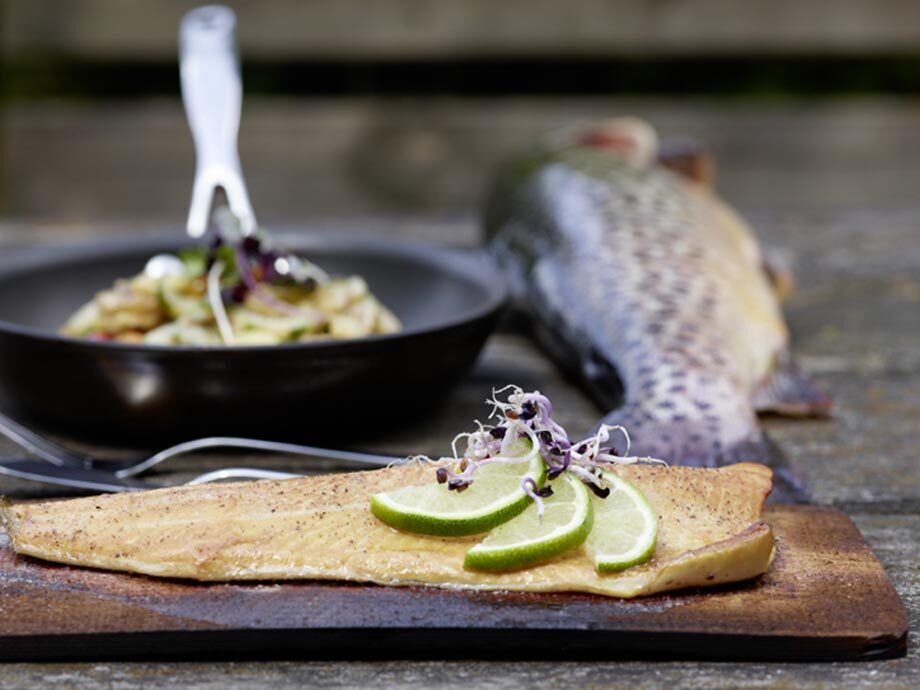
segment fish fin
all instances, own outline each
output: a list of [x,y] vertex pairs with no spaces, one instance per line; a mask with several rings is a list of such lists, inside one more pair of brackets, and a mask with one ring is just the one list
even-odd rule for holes
[[739,462],[756,462],[770,467],[773,471],[773,489],[768,500],[772,503],[810,503],[811,496],[797,464],[787,456],[777,444],[764,432],[758,430],[747,439],[729,448],[720,457],[718,465],[733,464]]
[[[633,456],[658,458],[671,464],[704,467],[716,467],[744,462],[762,463],[774,471],[773,502],[808,502],[811,497],[796,466],[769,437],[758,428],[753,415],[742,415],[750,419],[732,418],[729,422],[737,425],[733,431],[740,433],[741,441],[726,445],[713,437],[719,432],[707,428],[704,421],[688,419],[658,419],[650,417],[638,406],[627,404],[606,416],[603,423],[623,426],[629,431],[631,441],[628,453]],[[615,446],[618,455],[626,454],[625,442]]]
[[789,259],[781,251],[769,248],[764,248],[761,262],[763,270],[777,297],[781,302],[787,300],[796,289],[796,280]]
[[659,148],[658,163],[673,172],[707,189],[713,189],[715,185],[716,173],[716,167],[714,157],[700,141],[686,137],[666,139]]
[[777,359],[773,369],[766,379],[760,385],[755,393],[753,402],[755,410],[760,413],[769,413],[794,417],[829,417],[832,401],[830,397],[818,389],[808,376],[799,369],[788,352],[783,352]]

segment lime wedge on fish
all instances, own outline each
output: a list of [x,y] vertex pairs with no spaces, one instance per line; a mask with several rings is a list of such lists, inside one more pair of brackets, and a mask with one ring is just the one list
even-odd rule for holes
[[371,499],[371,510],[374,515],[387,524],[402,530],[440,536],[458,536],[484,533],[521,513],[532,501],[521,487],[522,479],[530,477],[541,487],[545,479],[545,468],[541,456],[537,454],[530,462],[488,464],[478,469],[471,485],[462,492],[448,490],[446,484],[434,483],[408,487],[373,495]]
[[520,515],[496,528],[480,543],[467,552],[464,562],[464,567],[485,570],[509,570],[524,567],[550,559],[582,544],[591,530],[592,518],[592,506],[589,493],[581,481],[568,474],[550,484],[554,493],[543,500],[545,513],[540,518],[536,503],[532,503]]
[[657,534],[657,515],[642,493],[633,485],[612,472],[604,472],[603,478],[611,493],[605,498],[591,497],[594,513],[594,527],[585,542],[584,549],[588,556],[594,560],[596,569],[601,573],[617,572],[649,560],[655,549]]

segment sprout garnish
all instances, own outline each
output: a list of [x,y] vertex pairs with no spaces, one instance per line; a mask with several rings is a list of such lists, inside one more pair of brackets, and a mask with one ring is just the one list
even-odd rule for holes
[[[220,263],[223,267],[219,275],[221,287],[220,298],[223,303],[242,303],[248,293],[267,306],[282,314],[295,315],[302,313],[299,308],[275,297],[266,286],[284,284],[297,284],[307,288],[326,283],[330,280],[329,275],[318,266],[297,256],[274,249],[269,235],[262,230],[247,236],[243,235],[237,217],[227,209],[219,209],[215,215],[215,229],[207,248],[185,250],[180,255],[190,273],[202,273],[210,275],[215,264]],[[214,308],[214,298],[209,298],[216,317],[219,310]]]
[[[437,468],[436,479],[450,490],[462,492],[472,484],[478,469],[492,463],[529,463],[538,453],[544,462],[548,479],[553,480],[565,472],[573,473],[600,498],[606,498],[610,492],[602,476],[602,471],[611,464],[633,464],[639,462],[667,464],[660,460],[629,456],[630,440],[627,430],[621,426],[601,425],[597,433],[573,444],[564,428],[552,418],[552,405],[549,399],[538,391],[526,392],[516,386],[510,385],[493,391],[492,398],[485,402],[493,407],[487,420],[494,420],[493,424],[476,423],[478,430],[459,434],[451,442],[455,463]],[[551,486],[538,487],[533,478],[527,477],[521,481],[521,488],[537,505],[538,516],[542,517],[544,510],[543,499],[553,494]],[[620,432],[625,442],[623,453],[618,452],[611,438],[611,432]],[[519,455],[521,441],[529,442],[529,453]],[[458,441],[466,439],[466,447],[461,454],[458,450]],[[506,400],[500,400],[499,396],[507,392]]]
[[224,263],[218,260],[209,269],[207,275],[207,287],[206,294],[217,324],[222,341],[226,344],[233,344],[235,336],[232,326],[227,315],[221,295],[220,284],[220,278],[224,269]]

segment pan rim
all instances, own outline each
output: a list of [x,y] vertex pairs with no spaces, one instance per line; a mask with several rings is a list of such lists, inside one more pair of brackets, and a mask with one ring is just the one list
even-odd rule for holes
[[[327,235],[285,228],[272,234],[280,243],[291,242],[297,250],[307,252],[314,249],[362,252],[411,260],[450,275],[454,279],[476,287],[484,295],[477,305],[458,314],[434,323],[389,334],[378,334],[356,339],[324,340],[263,345],[156,345],[82,339],[16,323],[0,317],[0,332],[50,344],[78,346],[103,352],[156,355],[174,354],[212,356],[225,353],[235,355],[271,352],[321,352],[388,344],[450,330],[491,317],[499,312],[508,300],[508,288],[495,262],[482,248],[443,245],[399,238],[384,238],[352,233],[331,237]],[[197,244],[182,234],[157,232],[131,237],[107,237],[59,243],[10,248],[0,262],[0,280],[6,280],[18,273],[30,273],[41,268],[121,254],[133,251],[154,254]]]

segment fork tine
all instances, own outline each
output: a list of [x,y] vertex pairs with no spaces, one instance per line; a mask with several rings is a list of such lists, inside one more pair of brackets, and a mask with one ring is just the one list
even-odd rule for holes
[[[62,467],[38,460],[24,458],[0,457],[0,476],[8,476],[23,480],[63,487],[107,493],[130,492],[166,488],[162,485],[135,479],[120,479],[105,470]],[[303,476],[291,473],[253,468],[236,467],[206,472],[178,485],[199,485],[227,479],[285,479]]]
[[400,459],[399,457],[323,448],[296,444],[235,437],[206,437],[181,443],[162,450],[144,460],[118,470],[115,474],[121,478],[135,476],[170,458],[195,451],[212,448],[241,448],[266,452],[299,455],[320,459],[344,461],[361,465],[384,467]]
[[265,479],[288,479],[304,476],[296,474],[284,472],[251,468],[226,468],[205,473],[198,476],[184,483],[185,486],[190,486],[214,482],[226,479],[252,479],[256,480]]
[[0,413],[0,433],[24,449],[38,457],[54,465],[87,468],[92,466],[92,459],[65,448],[37,434],[4,414]]
[[30,458],[0,457],[0,475],[44,484],[104,493],[116,493],[160,487],[139,480],[129,479],[119,479],[105,471],[55,465],[45,461]]

